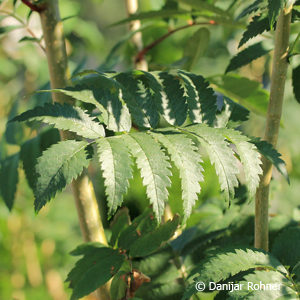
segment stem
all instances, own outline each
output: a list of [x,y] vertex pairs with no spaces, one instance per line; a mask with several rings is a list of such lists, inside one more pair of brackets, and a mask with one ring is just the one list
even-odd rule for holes
[[139,62],[140,60],[144,59],[144,57],[148,52],[150,50],[156,46],[170,36],[175,33],[179,31],[193,26],[206,25],[216,25],[216,22],[212,20],[208,22],[195,22],[176,28],[163,35],[145,47],[140,51],[138,53],[135,58],[135,62]]
[[[281,118],[285,84],[288,61],[289,38],[292,6],[291,7],[283,9],[278,19],[276,28],[275,39],[275,45],[271,80],[270,97],[267,115],[264,139],[275,147],[277,143]],[[255,223],[255,247],[268,251],[268,210],[269,186],[272,174],[272,164],[267,159],[263,157],[262,162],[262,166],[263,174],[261,178],[259,187],[256,194]]]
[[[68,82],[67,58],[62,23],[60,19],[58,4],[58,0],[46,0],[46,9],[40,12],[40,16],[43,32],[46,48],[46,52],[50,76],[50,80],[52,89],[61,88],[65,87]],[[81,229],[83,237],[86,242],[91,241],[96,241],[107,245],[107,241],[105,236],[93,187],[85,171],[82,175],[72,182],[72,190],[75,200]],[[60,93],[53,93],[53,101],[61,103],[68,103],[73,104],[73,99]],[[101,299],[110,299],[108,285],[104,285],[99,288],[98,292]],[[62,139],[68,139],[74,137],[71,133],[61,132]]]
[[[127,13],[129,16],[136,13],[138,9],[138,0],[125,0],[126,7]],[[138,51],[141,51],[143,48],[142,34],[141,32],[137,32],[133,35],[132,40],[132,42],[135,46]],[[135,68],[139,70],[148,71],[148,64],[144,57],[142,57],[142,58],[138,60],[134,59]],[[140,20],[134,20],[129,23],[129,30],[133,32],[133,31],[137,31],[141,27],[141,23]]]

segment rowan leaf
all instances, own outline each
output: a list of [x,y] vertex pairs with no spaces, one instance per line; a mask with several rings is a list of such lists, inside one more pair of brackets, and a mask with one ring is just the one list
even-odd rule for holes
[[269,31],[270,29],[270,23],[268,17],[264,17],[259,15],[255,16],[254,16],[252,20],[249,25],[248,25],[246,30],[243,34],[242,38],[239,43],[238,48],[239,48],[243,45],[248,41],[258,35],[264,32],[265,31]]
[[75,133],[80,136],[87,138],[94,139],[105,135],[103,126],[95,121],[86,113],[79,107],[71,106],[67,104],[62,105],[58,103],[50,104],[46,103],[44,107],[37,107],[31,110],[27,111],[16,117],[9,122],[18,121],[38,121],[49,124],[54,125],[55,128],[62,130],[67,130]]
[[206,151],[209,157],[212,164],[214,164],[219,179],[221,190],[225,192],[225,197],[227,200],[234,195],[234,188],[238,186],[237,175],[238,172],[237,163],[232,151],[229,147],[229,145],[222,134],[222,129],[212,128],[204,124],[198,124],[185,127],[183,131],[191,134],[196,137],[200,144]]
[[170,178],[171,174],[170,170],[171,166],[166,156],[154,139],[145,133],[132,133],[134,134],[123,135],[122,137],[132,154],[136,159],[137,165],[141,172],[141,175],[143,179],[143,183],[146,187],[146,191],[151,204],[153,205],[153,210],[157,219],[160,220],[164,211],[165,202],[168,197],[168,191],[167,189],[171,184]]
[[270,29],[273,30],[273,26],[276,21],[279,14],[284,5],[285,0],[268,0],[268,14],[270,25]]
[[260,7],[263,2],[263,0],[257,0],[255,1],[244,9],[237,17],[236,20],[240,20],[242,18],[247,15],[249,15],[257,11]]
[[73,255],[84,255],[81,259],[77,261],[74,267],[70,272],[66,280],[70,282],[70,286],[73,290],[72,293],[71,300],[75,300],[83,297],[89,294],[108,281],[118,272],[125,260],[125,256],[121,254],[116,250],[106,247],[99,243],[88,243],[80,246],[71,253]]
[[85,141],[66,140],[52,146],[50,148],[43,152],[42,156],[38,158],[36,170],[39,176],[37,180],[35,192],[35,210],[39,211],[49,200],[55,196],[57,192],[65,188],[72,180],[77,178],[82,173],[83,169],[87,167],[89,163],[88,155],[86,152],[86,147],[90,144]]
[[226,138],[228,140],[235,145],[240,159],[243,166],[246,183],[248,188],[250,197],[253,197],[259,184],[260,177],[258,176],[262,174],[262,170],[260,166],[261,162],[257,149],[250,141],[250,139],[245,136],[240,134],[240,132],[233,130],[227,129],[223,129],[223,134]]
[[202,176],[203,169],[200,164],[202,161],[201,156],[197,148],[193,143],[191,139],[179,132],[173,131],[167,129],[155,132],[151,132],[151,135],[161,143],[167,150],[170,155],[171,159],[179,171],[179,175],[181,179],[181,184],[182,196],[185,220],[189,217],[192,211],[192,208],[198,198],[198,194],[200,193],[200,186],[199,182],[203,181],[203,174]]
[[10,210],[13,208],[17,186],[19,178],[18,174],[19,158],[19,153],[15,154],[7,157],[0,162],[0,191],[3,199],[8,209]]
[[300,83],[299,85],[300,79],[300,64],[295,68],[293,69],[292,74],[292,81],[294,94],[296,99],[299,104],[300,102]]
[[244,50],[240,52],[230,60],[230,62],[226,69],[225,74],[229,72],[237,69],[252,62],[254,60],[269,53],[272,49],[266,50],[263,46],[261,42],[255,44],[250,46]]
[[109,210],[108,215],[112,216],[120,205],[122,204],[123,199],[123,195],[126,194],[127,190],[129,186],[129,179],[132,178],[132,162],[131,157],[129,151],[124,142],[121,136],[114,136],[116,137],[101,138],[96,140],[98,153],[98,158],[100,162],[103,176],[105,180],[104,182],[107,198]]

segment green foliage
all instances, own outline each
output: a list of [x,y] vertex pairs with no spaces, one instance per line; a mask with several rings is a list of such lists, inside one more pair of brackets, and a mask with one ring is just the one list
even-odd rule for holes
[[132,178],[132,163],[129,151],[125,144],[121,136],[116,136],[114,137],[109,137],[105,139],[102,138],[97,140],[97,151],[103,174],[105,180],[106,192],[109,209],[109,215],[111,216],[122,203],[123,195],[126,194],[127,190],[129,186],[129,179]]
[[77,299],[89,294],[105,283],[116,274],[121,267],[126,257],[115,250],[105,247],[99,243],[87,243],[74,250],[71,254],[76,256],[83,255],[83,257],[76,264],[69,274],[66,280],[70,282],[70,286],[73,290],[71,299]]
[[295,97],[298,103],[300,103],[300,88],[299,84],[300,72],[300,65],[297,66],[297,67],[293,69],[292,73],[292,77],[293,89]]
[[257,43],[255,44],[250,46],[244,50],[240,52],[230,60],[230,62],[227,68],[226,69],[225,73],[232,71],[250,63],[254,60],[260,57],[265,55],[271,51],[271,49],[267,50],[263,47],[262,43]]
[[72,180],[77,178],[82,172],[84,168],[88,166],[89,162],[87,158],[86,148],[89,144],[84,141],[67,140],[54,145],[44,151],[42,156],[38,159],[38,163],[36,169],[38,175],[35,192],[35,210],[38,211],[59,191],[65,188]]
[[280,12],[284,5],[285,0],[268,0],[268,13],[270,24],[271,31],[273,28],[273,26],[278,17]]
[[71,106],[67,104],[62,105],[58,103],[52,104],[47,104],[43,107],[37,107],[22,114],[18,116],[10,121],[40,121],[49,124],[54,125],[55,128],[63,130],[67,130],[75,133],[80,136],[87,138],[94,139],[100,136],[105,136],[103,126],[94,121],[88,114],[78,107]]
[[271,144],[258,138],[252,138],[251,141],[257,148],[259,152],[272,162],[272,163],[276,168],[285,178],[289,183],[289,177],[286,169],[286,165],[284,161],[280,158],[281,154],[277,152],[277,150],[273,148]]
[[17,184],[19,179],[18,175],[19,157],[19,153],[15,154],[7,157],[1,161],[0,168],[0,190],[2,197],[5,202],[7,207],[11,210],[13,206],[14,202],[15,195],[17,188]]
[[257,11],[260,7],[263,2],[262,0],[257,0],[255,1],[244,9],[238,16],[236,19],[238,20]]
[[270,29],[270,23],[268,17],[260,16],[262,15],[257,15],[256,17],[255,15],[250,23],[247,27],[246,31],[244,31],[242,38],[240,41],[238,46],[239,48],[252,38],[256,37],[257,35],[261,34],[265,31],[269,31]]

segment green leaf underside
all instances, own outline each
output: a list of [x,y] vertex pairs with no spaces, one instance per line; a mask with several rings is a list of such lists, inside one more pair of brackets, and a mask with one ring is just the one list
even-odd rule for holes
[[243,34],[242,38],[239,43],[238,48],[239,48],[251,39],[265,31],[269,31],[270,29],[270,25],[268,17],[262,17],[259,15],[254,17],[250,23],[247,27],[246,31]]
[[[256,271],[252,274],[244,275],[244,281],[240,281],[239,284],[241,284],[243,288],[240,290],[230,292],[228,299],[249,299],[253,300],[258,299],[266,300],[273,299],[298,299],[297,292],[291,288],[292,282],[288,280],[285,276],[278,272],[270,270],[266,271],[260,270],[262,271]],[[257,284],[262,287],[258,289],[254,288],[253,284]],[[263,288],[265,284],[265,289]]]
[[200,186],[199,182],[203,181],[203,174],[202,176],[203,169],[200,164],[202,160],[197,148],[193,144],[191,139],[184,135],[174,131],[161,130],[161,132],[152,132],[151,135],[161,143],[167,150],[172,160],[177,168],[178,168],[181,180],[181,184],[183,204],[185,218],[187,218],[191,215],[192,208],[198,198],[198,193],[200,193]]
[[271,30],[273,30],[273,26],[280,12],[284,5],[284,1],[282,0],[268,0],[268,14],[270,25]]
[[159,248],[162,243],[169,240],[174,234],[179,224],[179,216],[175,216],[173,219],[168,221],[164,224],[160,225],[157,229],[146,234],[142,236],[131,244],[129,251],[130,257],[143,257],[148,255],[152,253]]
[[300,77],[300,65],[297,66],[297,67],[293,69],[292,74],[292,81],[294,94],[296,99],[299,104],[300,102],[300,83],[299,85]]
[[42,156],[38,160],[36,170],[39,176],[37,182],[35,193],[35,210],[39,211],[51,198],[55,196],[57,191],[61,191],[63,189],[74,179],[81,174],[84,168],[88,166],[89,162],[87,158],[86,150],[85,148],[89,145],[88,142],[83,141],[67,140],[54,145],[45,151],[44,151]]
[[128,148],[125,145],[123,140],[121,136],[117,136],[113,137],[103,138],[97,140],[98,157],[100,162],[103,176],[105,179],[105,188],[109,209],[109,216],[113,215],[117,209],[122,203],[123,199],[123,195],[126,194],[129,184],[129,179],[132,178],[132,162]]
[[167,189],[171,184],[170,178],[171,174],[170,170],[171,166],[166,156],[157,142],[146,133],[134,133],[129,135],[123,135],[122,138],[130,150],[132,154],[136,159],[137,165],[141,172],[141,175],[143,179],[143,183],[146,187],[146,191],[151,204],[153,205],[153,210],[158,220],[160,220],[163,214],[165,202],[168,197],[168,193]]
[[0,191],[4,201],[9,210],[11,210],[13,206],[19,178],[18,174],[19,158],[19,153],[10,156],[1,161],[0,166]]
[[105,135],[103,126],[95,121],[86,113],[79,107],[71,106],[67,104],[62,105],[58,103],[52,104],[47,104],[43,107],[37,107],[31,110],[27,111],[11,120],[14,121],[40,121],[49,124],[54,125],[55,128],[62,130],[68,130],[74,132],[78,135],[87,138],[94,139]]
[[255,145],[260,153],[268,159],[285,178],[289,183],[289,177],[286,169],[286,165],[284,161],[280,158],[281,154],[269,143],[258,138],[251,138],[251,142]]
[[240,52],[230,60],[230,62],[227,68],[226,69],[225,73],[227,73],[250,63],[254,60],[270,52],[272,50],[266,50],[262,45],[262,43],[259,43],[252,45]]
[[225,197],[228,201],[234,194],[234,188],[238,186],[237,175],[238,172],[237,163],[232,151],[229,147],[229,144],[225,140],[221,130],[212,128],[204,125],[205,124],[198,124],[186,127],[185,127],[184,131],[188,132],[195,136],[199,140],[200,144],[206,151],[209,156],[211,163],[215,165],[216,172],[218,176],[220,184],[221,190],[224,191]]
[[[274,270],[286,275],[288,274],[286,270],[282,264],[274,257],[270,254],[266,253],[262,250],[242,249],[234,249],[233,251],[225,253],[218,254],[212,258],[207,260],[206,262],[202,263],[191,272],[190,277],[196,274],[200,274],[194,278],[194,281],[201,281],[207,283],[210,281],[217,283],[233,276],[241,272],[258,267],[264,267],[269,269]],[[185,295],[184,299],[190,299],[187,297],[196,293],[194,283],[188,290]]]
[[257,149],[254,145],[250,143],[250,139],[245,136],[241,135],[239,131],[233,130],[223,129],[224,133],[223,133],[227,140],[228,140],[236,146],[241,162],[243,166],[246,183],[248,188],[250,197],[254,196],[260,180],[259,175],[263,174],[260,166],[261,162]]
[[70,286],[73,290],[71,298],[73,300],[81,298],[89,294],[95,290],[100,286],[104,284],[114,276],[118,272],[122,265],[125,259],[124,255],[119,254],[117,250],[105,247],[99,243],[88,243],[85,247],[81,247],[81,250],[76,252],[72,255],[85,255],[80,260],[76,262],[75,266],[68,275],[66,281],[70,281]]

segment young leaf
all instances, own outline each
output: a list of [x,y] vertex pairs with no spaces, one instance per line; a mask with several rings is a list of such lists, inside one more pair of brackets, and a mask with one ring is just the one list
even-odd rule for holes
[[35,195],[35,210],[38,211],[53,197],[54,197],[57,191],[61,191],[63,189],[74,179],[81,174],[84,168],[88,166],[89,160],[87,159],[86,148],[89,144],[84,141],[67,140],[51,146],[48,150],[44,151],[42,156],[38,160],[36,170],[39,175],[36,186]]
[[81,259],[76,262],[75,266],[68,275],[66,281],[70,281],[70,286],[73,290],[71,300],[79,299],[89,294],[112,278],[120,269],[125,259],[125,257],[116,250],[105,247],[99,243],[90,243],[80,246],[70,254],[75,255],[84,255]]
[[292,81],[294,94],[296,99],[299,104],[300,102],[300,83],[299,85],[300,77],[300,64],[295,68],[293,69],[292,74]]
[[180,71],[179,74],[184,81],[185,81],[188,107],[189,109],[189,115],[192,122],[197,123],[206,123],[211,125],[214,121],[216,116],[217,106],[216,107],[217,98],[213,90],[209,86],[209,84],[202,76],[182,71]]
[[249,192],[250,197],[253,197],[259,184],[259,177],[262,173],[262,170],[260,166],[261,162],[257,149],[253,144],[249,142],[251,140],[245,136],[241,135],[238,131],[235,130],[223,129],[223,134],[226,138],[228,140],[236,146],[240,159],[244,169],[244,173],[246,182]]
[[122,204],[123,199],[123,195],[126,194],[129,184],[129,179],[132,178],[132,162],[129,151],[124,142],[121,136],[116,136],[114,137],[103,138],[96,140],[98,151],[98,156],[105,181],[105,190],[106,192],[109,210],[108,215],[112,216],[120,205]]
[[150,93],[149,89],[146,89],[142,81],[138,79],[142,74],[138,71],[134,71],[136,72],[121,73],[116,76],[115,79],[124,86],[125,90],[123,93],[123,97],[128,107],[134,121],[139,127],[144,128],[155,128],[159,121],[159,115],[157,109]]
[[236,176],[238,172],[237,163],[232,151],[228,146],[228,144],[225,140],[221,130],[219,129],[209,127],[203,124],[198,124],[196,125],[188,126],[184,128],[184,131],[191,134],[197,138],[201,146],[203,146],[209,156],[211,163],[215,165],[216,172],[219,178],[220,185],[221,189],[225,192],[225,197],[227,200],[234,195],[234,188],[239,185]]
[[19,157],[19,153],[10,156],[6,158],[0,162],[0,191],[3,199],[5,203],[9,210],[11,210],[13,206],[19,178],[18,175]]
[[181,180],[181,184],[183,204],[185,219],[187,219],[190,215],[193,207],[195,203],[198,198],[198,193],[200,193],[200,186],[199,182],[203,181],[203,177],[202,173],[203,169],[200,164],[202,161],[201,157],[197,149],[193,144],[191,139],[182,134],[178,132],[165,130],[162,130],[157,132],[152,132],[151,135],[156,139],[166,148],[170,155],[172,160],[177,168],[178,168]]
[[273,26],[275,22],[276,21],[279,14],[284,5],[284,0],[268,0],[268,14],[270,25],[271,30],[273,30]]
[[183,57],[187,60],[183,66],[183,69],[190,71],[194,66],[202,55],[203,55],[207,48],[210,36],[210,31],[206,28],[200,28],[190,37],[185,46],[184,51]]
[[170,178],[171,174],[170,170],[171,166],[167,159],[166,155],[162,152],[159,145],[155,141],[155,140],[145,133],[132,133],[134,134],[123,135],[122,137],[136,160],[137,165],[141,172],[141,176],[143,177],[143,183],[146,187],[146,191],[151,204],[153,205],[153,210],[156,216],[157,220],[160,220],[163,214],[165,202],[168,197],[168,193],[167,189],[171,184]]
[[103,126],[94,121],[90,116],[81,109],[79,107],[71,106],[67,104],[62,105],[58,103],[52,104],[47,104],[43,107],[37,107],[31,110],[27,111],[20,115],[12,119],[11,122],[16,121],[40,121],[49,124],[53,124],[55,128],[63,130],[68,130],[74,132],[78,135],[87,138],[94,139],[105,135]]
[[269,19],[266,17],[262,17],[259,15],[257,16],[255,16],[247,27],[246,31],[243,34],[243,36],[239,43],[238,48],[239,48],[252,38],[264,32],[264,31],[268,31],[270,30],[270,26]]
[[137,239],[135,242],[133,242],[129,250],[130,257],[141,257],[146,256],[152,253],[159,248],[162,243],[169,240],[174,234],[178,226],[179,222],[179,217],[177,214],[173,219],[168,221],[164,224],[160,225],[157,229],[146,234]]
[[277,152],[277,150],[269,143],[258,138],[251,138],[251,142],[257,147],[258,151],[270,161],[283,176],[284,176],[288,183],[289,183],[289,177],[286,169],[286,165],[284,161],[280,158],[281,154]]
[[271,51],[271,49],[267,50],[263,47],[261,42],[255,44],[250,46],[244,50],[240,52],[230,60],[230,62],[227,68],[226,69],[225,74],[250,63],[254,60],[262,56],[263,56]]

